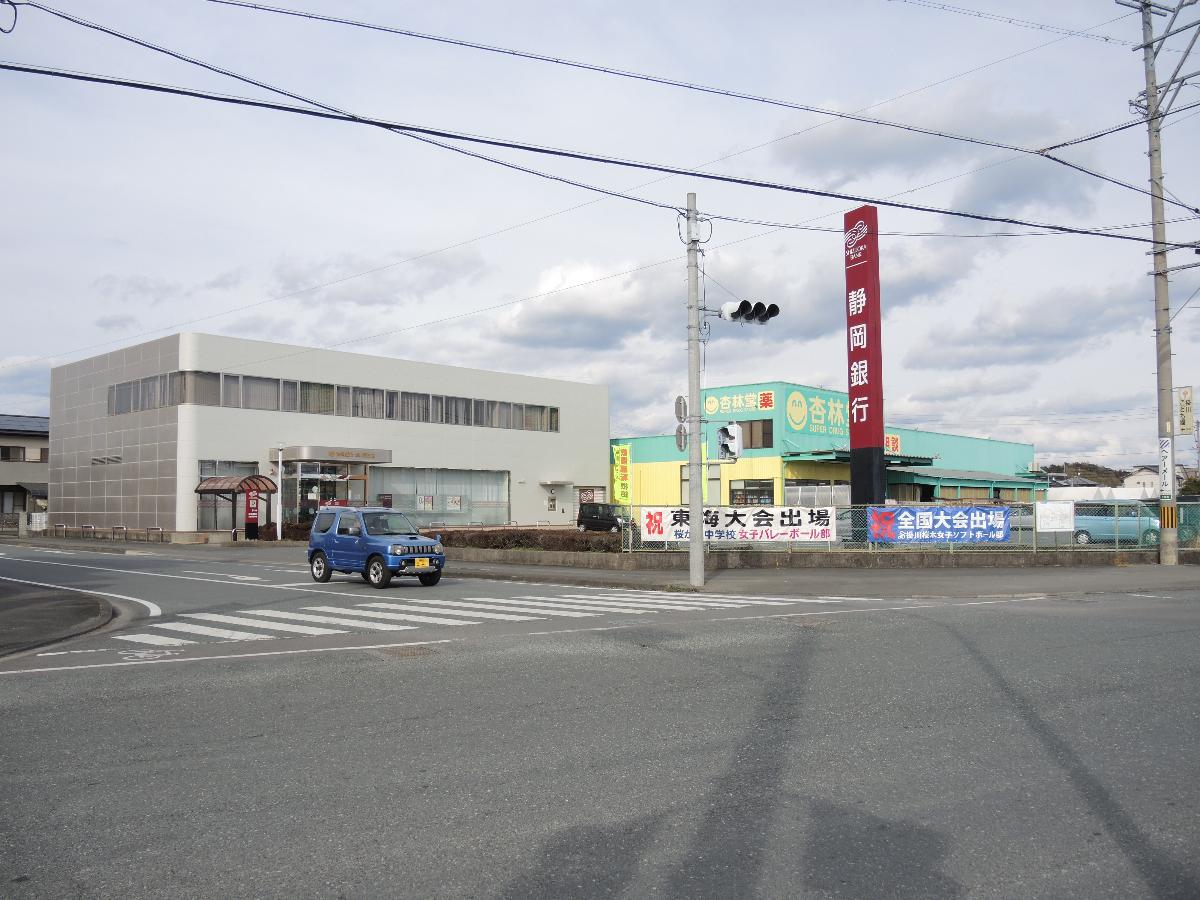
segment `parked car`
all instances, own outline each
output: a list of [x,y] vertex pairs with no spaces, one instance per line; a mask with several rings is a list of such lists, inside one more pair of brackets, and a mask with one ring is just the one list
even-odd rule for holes
[[606,531],[617,532],[628,524],[628,519],[618,513],[618,508],[612,504],[587,502],[579,504],[579,509],[577,517],[577,527],[579,531]]
[[1160,521],[1155,510],[1143,503],[1075,503],[1074,542],[1080,545],[1098,542],[1138,544],[1156,546],[1159,541]]
[[347,574],[358,573],[375,588],[386,588],[394,575],[416,576],[422,585],[431,586],[439,583],[445,563],[444,549],[439,539],[423,537],[404,514],[388,508],[321,507],[314,519],[310,534],[308,557],[312,578],[318,582],[328,582],[334,570]]

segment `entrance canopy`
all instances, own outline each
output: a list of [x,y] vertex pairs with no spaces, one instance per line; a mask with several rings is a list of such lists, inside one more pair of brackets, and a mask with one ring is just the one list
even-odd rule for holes
[[224,495],[246,493],[250,491],[256,491],[262,494],[274,494],[277,490],[275,483],[268,477],[260,475],[250,475],[248,476],[219,476],[202,479],[195,489],[195,493]]

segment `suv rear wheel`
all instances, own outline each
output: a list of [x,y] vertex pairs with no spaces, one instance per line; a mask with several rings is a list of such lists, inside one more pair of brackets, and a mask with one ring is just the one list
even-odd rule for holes
[[368,559],[365,576],[367,581],[375,588],[382,589],[388,586],[392,577],[392,573],[381,556],[376,555]]
[[322,583],[329,582],[332,574],[327,558],[323,552],[317,551],[312,557],[310,561],[310,569],[311,575],[314,581]]

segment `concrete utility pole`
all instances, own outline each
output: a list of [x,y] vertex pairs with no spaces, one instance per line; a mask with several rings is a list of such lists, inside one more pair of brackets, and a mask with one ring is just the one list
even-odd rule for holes
[[[1144,67],[1145,73],[1145,113],[1147,117],[1154,249],[1153,264],[1157,377],[1158,453],[1160,516],[1159,564],[1172,565],[1178,564],[1178,513],[1176,497],[1173,384],[1167,247],[1165,231],[1161,147],[1162,107],[1155,66],[1155,60],[1163,42],[1170,35],[1186,31],[1187,27],[1176,30],[1172,28],[1181,10],[1196,0],[1182,0],[1173,8],[1152,0],[1117,0],[1118,4],[1139,9],[1142,17]],[[1161,38],[1155,39],[1153,20],[1154,14],[1171,16]],[[1168,109],[1184,79],[1177,78],[1184,61],[1180,60],[1170,80],[1161,89],[1167,92],[1176,81],[1180,82],[1165,108]],[[1196,41],[1194,35],[1188,51]]]
[[696,193],[687,193],[688,322],[687,327],[688,353],[688,408],[687,412],[689,460],[688,464],[689,482],[689,581],[691,586],[698,589],[704,586],[704,558],[701,442],[703,438],[701,428],[700,345],[699,268],[698,262],[699,248]]

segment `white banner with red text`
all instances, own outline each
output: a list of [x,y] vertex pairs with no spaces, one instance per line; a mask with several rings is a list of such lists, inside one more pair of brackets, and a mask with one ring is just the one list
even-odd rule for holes
[[[835,507],[705,507],[703,515],[703,534],[705,542],[724,543],[803,542],[825,542],[837,540]],[[638,519],[642,541],[686,542],[690,540],[689,511],[687,507],[644,507]]]

